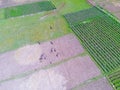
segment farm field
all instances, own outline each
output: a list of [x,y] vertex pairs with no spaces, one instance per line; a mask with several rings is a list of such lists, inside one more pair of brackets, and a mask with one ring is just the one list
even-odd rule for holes
[[98,5],[103,8],[109,12],[111,13],[109,14],[112,14],[115,18],[120,20],[120,8],[119,10],[120,6],[120,1],[118,0],[88,0],[90,3],[94,5]]
[[105,10],[101,7],[91,4],[90,0],[34,0],[36,1],[30,0],[0,0],[0,46],[0,90],[119,90],[120,82],[119,72],[120,70],[120,24],[118,20],[112,14]]
[[[98,10],[99,13],[101,13],[101,14],[90,14],[97,10],[97,9],[98,8],[94,9],[96,7],[94,7],[84,11],[85,13],[81,12],[83,11],[81,11],[75,15],[81,16],[80,20],[78,17],[79,23],[78,20],[76,25],[76,19],[73,19],[76,17],[72,17],[75,14],[71,14],[65,15],[66,18],[70,24],[70,28],[71,27],[73,31],[83,43],[84,46],[90,54],[94,59],[99,66],[100,66],[103,71],[103,72],[108,73],[115,70],[116,69],[120,67],[120,61],[119,56],[120,58],[119,51],[119,43],[120,35],[119,37],[120,31],[119,23],[117,22],[113,19]],[[84,18],[84,14],[86,15],[86,13],[92,11],[91,12],[88,16],[88,18]],[[86,21],[90,18],[89,17],[94,18],[88,22]],[[75,25],[73,24],[70,23],[75,23]],[[70,16],[71,18],[69,19]],[[103,15],[101,15],[102,13]],[[87,20],[84,20],[85,19]],[[80,21],[81,20],[83,21]]]
[[96,82],[88,83],[87,85],[83,85],[83,86],[77,88],[76,86],[76,90],[89,90],[91,87],[91,90],[97,90],[95,89],[102,90],[113,90],[113,89],[110,85],[108,81],[105,77],[101,78],[100,78],[95,81]]
[[[0,74],[0,81],[15,75],[20,74],[33,70],[37,68],[42,68],[51,64],[53,64],[59,62],[63,62],[63,60],[68,59],[72,57],[81,55],[84,51],[83,47],[81,46],[79,42],[73,34],[69,34],[62,37],[52,40],[51,40],[47,42],[41,43],[40,42],[32,45],[29,45],[29,44],[23,47],[17,49],[17,50],[5,53],[0,55],[0,65],[1,63],[0,69],[2,74]],[[28,58],[28,53],[31,55]],[[77,45],[76,46],[76,47],[73,46]],[[6,62],[6,63],[3,62],[7,61]],[[10,63],[9,64],[9,65],[6,64]],[[4,71],[1,70],[4,69]],[[32,52],[30,53],[28,52]],[[12,68],[12,72],[11,70]]]
[[[102,68],[103,72],[107,73],[113,71],[118,68],[120,67],[119,64],[120,60],[119,59],[120,55],[119,54],[119,48],[117,44],[118,43],[113,42],[115,41],[113,40],[118,38],[110,38],[114,36],[108,37],[109,35],[109,33],[103,32],[104,30],[104,28],[102,26],[103,25],[105,25],[105,24],[101,22],[103,22],[103,19],[100,19],[100,21],[94,21],[91,23],[87,23],[86,25],[82,24],[80,26],[80,24],[75,26],[75,27],[73,26],[72,28],[78,37],[78,35],[82,35],[79,38],[84,42],[83,44],[86,48],[90,54],[95,60],[101,68]],[[100,23],[101,23],[103,24],[101,25]],[[84,30],[83,28],[84,26]]]
[[[1,53],[9,50],[13,50],[21,46],[23,46],[27,44],[31,44],[36,43],[39,41],[40,42],[42,42],[52,39],[62,36],[71,32],[66,26],[67,24],[61,16],[55,17],[57,16],[50,16],[50,18],[46,18],[45,20],[41,20],[39,16],[40,15],[36,15],[34,16],[29,16],[25,18],[8,19],[7,21],[3,21],[3,25],[1,22],[1,27],[0,32],[1,30],[0,40],[2,43],[0,45],[0,49],[1,47],[0,51]],[[60,25],[59,26],[56,24],[60,23]],[[13,28],[12,30],[9,28]],[[52,29],[49,28],[52,27]],[[62,24],[62,28],[61,26]],[[13,34],[14,32],[14,36]],[[54,19],[55,18],[57,19]],[[10,23],[11,22],[13,23]],[[8,27],[5,27],[6,26]],[[7,44],[8,43],[10,44]]]
[[[85,49],[87,50],[90,55],[93,59],[94,61],[101,70],[103,74],[107,75],[107,77],[116,71],[119,73],[120,65],[120,54],[119,49],[120,41],[119,43],[120,35],[120,23],[114,18],[108,15],[106,15],[108,14],[97,7],[93,7],[82,11],[77,12],[68,14],[65,15],[65,17],[70,26],[72,30],[80,40]],[[118,80],[111,80],[112,79],[112,76],[110,80],[111,82],[111,86],[112,84],[116,90],[120,90],[119,89],[119,77],[117,78]],[[117,75],[118,77],[119,75],[119,74]],[[115,77],[114,75],[113,79]],[[87,14],[88,13],[90,14]]]
[[[25,86],[27,90],[33,90],[31,89],[26,85],[28,84],[32,85],[34,80],[35,82],[35,84],[40,84],[39,88],[38,86],[31,86],[31,87],[36,89],[34,90],[38,90],[36,88],[48,90],[50,90],[48,89],[52,90],[51,84],[53,85],[53,89],[56,90],[59,88],[62,90],[68,90],[73,88],[80,83],[81,83],[87,80],[100,75],[100,71],[99,70],[91,60],[88,55],[83,57],[78,57],[68,61],[66,63],[62,64],[52,67],[49,69],[43,69],[42,71],[42,69],[38,71],[31,74],[31,76],[27,75],[23,77],[20,77],[20,75],[17,79],[6,81],[8,82],[1,83],[2,86],[0,88],[1,89],[9,90],[6,88],[16,89],[20,90],[24,89]],[[92,65],[93,66],[89,68],[91,69],[86,70],[87,68],[86,63],[87,61],[87,65],[90,66]],[[81,71],[82,71],[85,70],[85,72],[81,74],[80,78],[79,75]],[[49,80],[46,82],[46,81],[49,77],[51,79]],[[71,65],[76,65],[73,67],[71,67]],[[70,71],[69,72],[69,67],[72,70]],[[14,83],[16,83],[16,86],[14,86]],[[79,72],[76,71],[80,70],[80,72]],[[45,88],[44,85],[47,85]],[[39,81],[42,80],[42,82]],[[82,68],[81,66],[82,63]],[[57,86],[56,84],[57,82]],[[35,78],[36,77],[38,78]],[[41,78],[42,77],[44,78]],[[12,85],[9,85],[10,84]]]
[[[2,8],[0,11],[1,11],[0,17],[1,15],[0,28],[1,26],[0,31],[1,31],[0,36],[0,40],[2,43],[0,45],[0,52],[2,53],[11,50],[13,50],[19,47],[29,43],[30,44],[37,43],[35,42],[41,41],[41,42],[56,38],[67,34],[72,32],[71,31],[67,26],[68,26],[65,20],[61,14],[63,14],[64,10],[65,9],[61,8],[61,4],[65,2],[63,1],[52,1],[54,5],[54,2],[56,7],[61,9],[58,10],[60,11],[54,11],[56,12],[51,11],[43,12],[36,14],[31,15],[22,17],[23,16],[14,18],[7,19],[3,19],[4,16],[3,15],[4,12]],[[83,0],[83,3],[81,1],[81,4],[84,4],[87,6],[87,4],[90,8],[90,6],[87,2]],[[70,3],[67,3],[71,1],[66,1],[67,4],[65,5],[68,12],[69,7],[66,5]],[[78,2],[77,1],[73,1],[71,2],[75,7],[76,5],[74,4]],[[85,9],[81,7],[80,9]],[[52,27],[52,29],[49,28]],[[76,10],[71,10],[74,11]],[[14,32],[14,36],[13,34]],[[73,2],[75,3],[72,3]],[[57,4],[58,3],[60,4]],[[7,44],[8,43],[10,44]]]
[[[59,0],[61,1],[55,0],[51,0],[58,9],[60,9],[60,14],[64,15],[65,14],[77,11],[85,9],[92,7],[91,6],[87,1],[88,0],[79,0],[81,1],[77,0]],[[72,7],[74,8],[71,8]]]
[[119,90],[120,90],[120,82],[119,84],[120,80],[120,71],[118,71],[116,72],[111,75],[109,75],[108,79],[109,77],[109,80],[114,87],[114,89]]
[[39,2],[38,2],[27,4],[20,5],[16,6],[8,7],[4,9],[5,14],[5,18],[17,17],[18,16],[27,15],[36,13],[44,11],[47,11],[55,9],[55,7],[51,2],[47,1],[41,1]]

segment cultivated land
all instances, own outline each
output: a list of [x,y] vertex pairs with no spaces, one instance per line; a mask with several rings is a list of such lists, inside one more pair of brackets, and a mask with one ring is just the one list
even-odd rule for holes
[[[119,85],[120,80],[119,75],[120,75],[119,71],[119,52],[118,48],[120,44],[119,43],[119,23],[117,22],[106,14],[93,7],[85,0],[49,0],[49,2],[53,3],[56,8],[49,9],[45,9],[44,5],[39,8],[39,10],[29,12],[28,10],[32,6],[25,6],[28,12],[23,12],[21,7],[13,8],[8,8],[11,15],[7,18],[5,18],[5,9],[3,8],[0,9],[0,54],[0,90],[44,90],[58,90],[58,88],[61,90],[97,90],[95,89],[102,90],[113,90],[113,86],[115,90],[119,90],[120,83]],[[13,6],[18,4],[22,5],[26,3],[32,3],[34,0],[10,0],[10,2],[5,0],[0,2],[1,6],[0,7]],[[20,10],[23,13],[15,13]],[[40,0],[35,0],[41,4]],[[16,17],[10,17],[13,15]],[[10,12],[14,12],[13,14]],[[46,1],[48,0],[41,0]]]
[[[119,38],[120,30],[119,26],[120,24],[113,16],[109,15],[111,14],[107,15],[108,13],[105,11],[101,9],[103,8],[97,7],[93,7],[82,11],[81,11],[69,14],[66,14],[65,17],[70,26],[73,31],[78,37],[82,42],[82,44],[84,47],[94,59],[97,64],[101,69],[103,73],[107,75],[107,77],[109,77],[108,75],[115,72],[113,71],[115,71],[120,69],[120,61],[119,56],[120,58],[119,45],[120,44],[119,42],[120,36]],[[111,81],[114,86],[115,89],[119,90],[119,86],[120,84],[117,82],[120,82],[118,77],[116,80]],[[118,73],[117,77],[119,75]],[[115,77],[114,75],[113,78]]]
[[[0,40],[2,43],[0,45],[0,51],[1,53],[7,51],[12,50],[25,45],[26,44],[31,44],[35,43],[39,41],[45,41],[62,36],[66,34],[71,33],[70,29],[67,26],[67,24],[65,20],[61,15],[64,13],[68,13],[68,11],[71,12],[71,11],[75,12],[77,9],[75,8],[78,8],[78,10],[84,9],[90,7],[90,6],[87,2],[87,1],[78,2],[77,0],[68,1],[66,0],[64,3],[64,0],[59,1],[59,2],[54,0],[53,2],[57,8],[58,9],[54,11],[44,12],[32,15],[26,16],[23,17],[23,16],[15,18],[5,19],[1,19],[0,24],[0,32],[1,30],[0,36]],[[4,17],[3,14],[3,9],[1,9],[2,14],[0,14],[2,18]],[[79,8],[79,7],[80,6],[75,4],[77,3],[81,4],[82,7]],[[71,5],[75,7],[73,8],[69,8],[72,6]],[[52,27],[52,29],[49,28]],[[69,4],[70,2],[71,4]]]
[[88,0],[91,4],[95,5],[99,5],[100,6],[112,14],[112,15],[118,17],[116,18],[120,20],[120,1],[118,0]]

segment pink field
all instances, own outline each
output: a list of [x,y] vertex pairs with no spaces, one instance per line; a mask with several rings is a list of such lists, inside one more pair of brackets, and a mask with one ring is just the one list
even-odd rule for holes
[[[82,83],[87,80],[97,76],[101,74],[99,70],[96,66],[92,61],[89,56],[85,56],[83,57],[78,57],[74,59],[57,66],[46,70],[42,70],[31,75],[26,77],[10,81],[6,82],[2,84],[1,85],[0,90],[9,90],[10,87],[12,89],[10,90],[15,90],[16,87],[17,89],[18,90],[24,90],[24,89],[21,88],[25,88],[25,90],[41,90],[42,89],[32,89],[36,87],[37,88],[43,88],[43,90],[56,90],[59,88],[62,88],[59,90],[69,90],[77,85],[80,85],[78,84]],[[49,87],[49,89],[44,89],[45,87]],[[35,85],[33,88],[32,85]],[[39,85],[43,84],[42,85],[42,86]],[[31,88],[31,89],[28,88],[32,87]],[[36,86],[37,85],[39,86]],[[51,88],[52,86],[52,89]]]
[[82,86],[84,87],[79,88],[79,90],[114,90],[110,85],[107,80],[106,78],[102,78],[98,80],[88,84],[89,85]]
[[115,0],[110,0],[112,1],[108,0],[101,0],[103,1],[100,0],[96,1],[92,0],[88,0],[88,2],[92,4],[93,6],[98,4],[98,5],[102,7],[106,10],[114,15],[119,19],[120,19],[120,6],[119,1]]
[[59,71],[59,73],[63,75],[68,81],[67,86],[67,90],[69,90],[79,84],[82,83],[87,80],[97,76],[100,75],[100,71],[99,70],[90,58],[89,56],[84,56],[86,57],[78,57],[72,60],[65,63],[54,68],[51,68],[57,72]]
[[115,16],[118,16],[116,17],[120,19],[120,13],[115,13]]
[[103,7],[110,12],[113,12],[111,13],[115,12],[119,12],[120,10],[119,11],[120,7],[116,7],[112,4],[108,4],[105,6]]
[[[64,61],[62,60],[67,59],[74,56],[84,52],[84,50],[77,39],[76,38],[73,34],[68,34],[70,35],[67,35],[63,37],[56,39],[52,41],[52,43],[51,45],[51,41],[45,42],[40,44],[40,46],[38,43],[38,49],[42,49],[42,53],[39,55],[40,54],[37,54],[41,57],[41,54],[45,54],[44,55],[44,59],[43,57],[40,61],[40,58],[36,59],[33,63],[23,64],[29,61],[23,59],[27,57],[28,57],[33,54],[35,56],[37,56],[33,53],[36,51],[28,51],[31,53],[27,53],[25,57],[25,54],[24,57],[21,58],[22,52],[18,54],[21,55],[17,57],[21,59],[17,59],[20,60],[18,63],[17,60],[16,61],[14,55],[16,51],[13,51],[0,55],[0,80],[3,80],[17,74],[20,74],[24,72],[28,72],[29,70],[33,70],[37,68],[41,68],[45,66],[49,65],[53,63],[59,62],[60,61]],[[22,62],[22,64],[19,63],[20,62]],[[25,49],[24,52],[26,52]],[[51,50],[52,48],[52,52]],[[55,48],[55,52],[54,50]]]

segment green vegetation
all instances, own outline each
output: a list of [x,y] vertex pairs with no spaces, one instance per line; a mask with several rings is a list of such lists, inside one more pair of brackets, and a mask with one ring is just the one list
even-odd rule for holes
[[118,71],[109,76],[109,78],[108,78],[111,84],[114,86],[115,90],[120,90],[120,71]]
[[[33,44],[38,42],[39,41],[41,42],[53,39],[60,37],[69,33],[71,33],[71,31],[65,19],[61,15],[65,13],[72,12],[76,12],[74,11],[80,10],[91,7],[87,2],[86,0],[80,0],[82,1],[76,0],[51,0],[51,2],[55,5],[58,10],[59,8],[59,12],[55,11],[48,11],[42,12],[38,14],[38,13],[31,16],[17,17],[12,18],[4,19],[4,15],[5,11],[4,8],[1,8],[0,11],[0,43],[0,53],[1,53],[16,49],[27,44]],[[50,26],[52,26],[52,30],[51,31]],[[65,1],[65,5],[63,4]],[[10,9],[11,11],[11,8],[7,8]],[[26,9],[24,10],[28,10],[29,9]],[[28,13],[28,12],[26,12],[24,13]],[[9,15],[7,16],[12,16],[10,15]],[[43,6],[42,9],[44,8]],[[53,5],[52,7],[54,7]],[[29,10],[30,11],[29,14],[31,11]],[[36,9],[36,6],[35,7]],[[16,9],[15,10],[16,12]],[[21,15],[21,12],[20,13]]]
[[[84,46],[92,57],[93,57],[96,62],[104,72],[105,73],[107,73],[113,71],[118,68],[120,67],[120,61],[119,48],[117,44],[115,43],[114,42],[115,37],[113,38],[112,39],[113,35],[112,35],[107,34],[110,32],[109,28],[111,27],[106,27],[106,23],[107,24],[104,20],[105,19],[100,18],[100,20],[95,20],[89,23],[83,24],[79,24],[75,26],[72,27],[72,28],[74,32],[80,39],[83,43]],[[111,30],[114,30],[112,27]],[[115,30],[114,32],[116,32]],[[108,32],[105,32],[106,31]]]
[[[43,20],[40,19],[40,16],[42,16],[42,14],[37,14],[39,15],[24,17],[26,18],[21,18],[9,19],[1,21],[0,26],[1,27],[0,30],[1,34],[0,32],[0,42],[1,40],[0,47],[0,51],[1,53],[7,51],[12,50],[27,44],[33,44],[38,42],[39,41],[41,42],[49,40],[60,37],[61,36],[62,36],[71,32],[69,28],[65,26],[67,26],[67,24],[64,19],[60,16],[49,16],[47,19],[47,17]],[[51,29],[50,30],[50,25],[53,28]]]
[[52,10],[56,8],[55,7],[50,1],[40,1],[42,2],[37,2],[28,4],[24,4],[22,5],[16,6],[5,8],[5,18],[17,17],[18,16],[27,15],[39,12]]
[[92,6],[86,1],[88,0],[58,0],[60,1],[56,0],[51,0],[53,3],[57,8],[58,9],[60,9],[60,14],[64,15],[65,14],[69,13],[74,12],[85,9],[89,8]]
[[[103,73],[107,74],[114,71],[115,70],[119,68],[120,68],[120,55],[119,51],[120,39],[120,24],[116,21],[110,17],[106,15],[101,11],[96,11],[100,13],[98,14],[87,14],[87,15],[86,14],[84,19],[84,14],[83,12],[90,12],[92,13],[94,11],[94,7],[89,9],[82,11],[79,12],[80,17],[77,17],[80,20],[76,21],[78,22],[74,21],[76,17],[78,13],[71,14],[65,15],[74,18],[65,18],[70,22],[69,24],[73,31],[78,37],[82,42],[83,45],[89,53],[93,58],[100,68],[102,69]],[[88,23],[87,21],[89,20],[90,17],[91,18],[92,18]],[[87,16],[88,15],[88,19],[86,18]],[[85,21],[87,22],[86,23],[84,23]],[[91,10],[92,8],[93,10]],[[75,17],[73,16],[75,15]],[[71,21],[72,19],[73,21]],[[80,14],[81,13],[83,14]]]
[[66,14],[65,17],[68,22],[68,23],[73,25],[74,24],[78,24],[76,23],[82,22],[87,20],[101,17],[105,16],[106,15],[100,12],[102,11],[100,11],[95,7],[93,7],[88,9],[80,11],[74,13]]

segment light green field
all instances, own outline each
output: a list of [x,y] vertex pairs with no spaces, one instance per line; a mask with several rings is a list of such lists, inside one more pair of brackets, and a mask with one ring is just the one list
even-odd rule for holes
[[[19,47],[23,46],[27,44],[33,44],[39,41],[42,42],[46,41],[63,36],[69,33],[71,33],[71,31],[66,21],[62,15],[65,14],[72,12],[73,12],[87,8],[91,7],[90,6],[85,0],[65,0],[65,3],[64,0],[59,0],[61,1],[55,0],[51,0],[55,5],[58,8],[59,12],[55,11],[56,12],[51,11],[47,12],[43,12],[39,14],[36,14],[32,16],[19,17],[11,19],[1,19],[0,21],[0,53],[1,53],[12,50],[17,49]],[[0,14],[0,18],[4,17],[2,15],[2,14]],[[1,9],[0,12],[0,13],[4,13],[3,12]],[[46,18],[41,19],[39,18],[44,17]],[[50,25],[53,28],[51,29],[50,30]],[[64,8],[60,8],[63,7],[64,5]],[[75,8],[72,8],[73,7]]]
[[62,10],[60,12],[61,14],[65,14],[69,13],[74,12],[85,9],[89,8],[92,6],[86,1],[88,0],[58,0],[60,1],[56,0],[51,0],[57,8],[61,8]]

